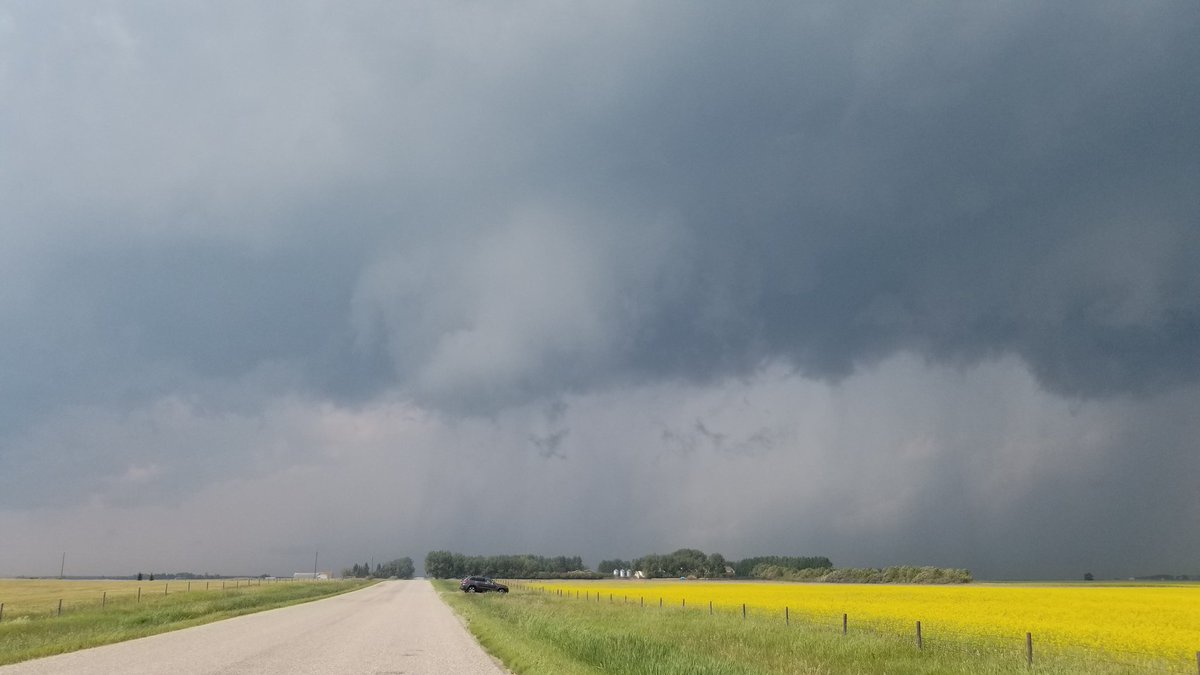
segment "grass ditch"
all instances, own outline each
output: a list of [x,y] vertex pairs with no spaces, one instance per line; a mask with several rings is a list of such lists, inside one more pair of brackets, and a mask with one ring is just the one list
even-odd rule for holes
[[315,600],[359,589],[375,582],[367,580],[338,580],[331,581],[283,583],[156,595],[144,593],[139,600],[128,596],[109,598],[102,607],[98,602],[77,605],[59,615],[42,611],[19,614],[7,611],[0,623],[0,665],[13,663],[147,636],[261,611]]
[[618,673],[636,675],[740,675],[778,673],[866,673],[960,674],[995,673],[1097,674],[1141,673],[1162,663],[1119,663],[1082,652],[1046,652],[1037,654],[1030,669],[1019,646],[969,640],[927,640],[919,651],[912,641],[872,632],[834,632],[794,620],[788,625],[772,616],[708,615],[707,610],[589,601],[531,591],[514,586],[509,595],[466,595],[453,582],[435,581],[435,586],[449,605],[462,616],[480,643],[515,673],[526,675]]

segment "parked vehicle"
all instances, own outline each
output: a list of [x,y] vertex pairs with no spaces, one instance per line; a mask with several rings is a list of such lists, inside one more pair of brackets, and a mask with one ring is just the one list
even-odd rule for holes
[[509,590],[507,586],[499,583],[489,578],[481,576],[470,576],[461,580],[460,585],[460,589],[468,593],[486,592],[493,591],[506,594]]

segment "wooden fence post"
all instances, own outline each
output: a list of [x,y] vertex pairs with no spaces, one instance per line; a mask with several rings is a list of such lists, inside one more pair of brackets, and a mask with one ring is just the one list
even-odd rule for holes
[[919,650],[923,649],[923,640],[922,635],[921,622],[917,620],[916,625],[916,635],[917,647]]
[[168,594],[169,582],[166,584],[164,584],[164,596]]
[[[708,604],[709,604],[709,611],[710,617],[713,613],[713,605],[711,599]],[[1197,654],[1200,655],[1200,653]]]
[[1027,631],[1026,636],[1026,651],[1027,665],[1032,668],[1033,662],[1033,650],[1031,633]]
[[842,634],[845,635],[847,634],[847,625],[848,621],[846,612],[844,613],[842,619],[843,619],[842,624]]
[[742,612],[743,620],[747,619],[746,618],[746,604],[742,602]]
[[63,600],[60,598],[58,602],[57,615],[57,616],[61,616],[62,612],[62,604]]
[[[2,621],[3,613],[4,603],[0,602],[0,621]],[[1198,661],[1200,661],[1200,652],[1198,652]]]
[[659,608],[662,608],[663,604],[663,599],[660,595],[659,604]]
[[789,607],[785,606],[785,625],[790,625],[790,616]]
[[141,592],[141,587],[138,587],[137,596],[137,602],[139,602],[140,604]]
[[686,598],[683,598],[681,603],[681,607],[686,608]]

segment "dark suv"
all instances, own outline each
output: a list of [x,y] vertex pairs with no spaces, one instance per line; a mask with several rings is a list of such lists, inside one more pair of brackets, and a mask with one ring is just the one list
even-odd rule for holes
[[461,590],[468,593],[495,591],[501,593],[507,593],[509,590],[507,586],[496,582],[490,578],[479,576],[472,576],[461,579],[460,586]]

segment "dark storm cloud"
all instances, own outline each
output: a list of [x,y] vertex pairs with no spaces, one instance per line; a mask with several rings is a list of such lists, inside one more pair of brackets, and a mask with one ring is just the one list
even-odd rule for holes
[[[489,306],[594,316],[620,328],[575,341],[551,340],[531,358],[538,366],[501,375],[488,397],[524,396],[605,381],[613,376],[707,378],[752,370],[769,359],[784,358],[808,375],[837,378],[898,350],[915,350],[934,359],[967,362],[1008,353],[1020,355],[1050,390],[1084,396],[1149,391],[1194,380],[1200,372],[1200,287],[1192,265],[1200,251],[1197,147],[1200,101],[1186,74],[1200,56],[1186,29],[1197,22],[1193,10],[1180,4],[1118,12],[1084,6],[983,10],[933,6],[914,14],[853,8],[825,13],[780,9],[638,17],[652,28],[613,30],[625,51],[595,50],[592,57],[638,61],[605,95],[575,100],[586,70],[535,66],[544,87],[518,117],[506,95],[493,133],[523,137],[528,185],[508,199],[554,200],[550,221],[580,222],[618,233],[609,239],[586,235],[586,259],[616,273],[597,280],[566,272],[586,300],[570,307],[544,306],[538,292],[515,286],[518,297],[489,299]],[[392,340],[415,348],[417,362],[437,359],[437,338],[460,330],[496,338],[477,310],[467,309],[441,323],[426,347],[393,321]],[[649,222],[667,222],[658,250],[635,256],[621,241]],[[533,269],[544,265],[545,250],[509,251]],[[537,139],[511,128],[516,117],[537,122]],[[428,382],[435,399],[449,404],[439,382]],[[451,276],[462,281],[474,273],[451,264]],[[562,274],[546,274],[534,284],[563,283]],[[553,360],[559,352],[585,364],[570,366]],[[483,293],[470,285],[461,294],[476,302]],[[455,256],[463,249],[454,244],[432,255]],[[518,93],[530,84],[500,77]],[[505,283],[499,274],[476,285]],[[486,217],[507,221],[507,209]]]
[[[840,3],[726,5],[610,3],[595,6],[361,3],[328,5],[312,1],[278,13],[242,5],[60,4],[0,10],[0,505],[49,504],[44,485],[59,477],[135,504],[201,489],[220,475],[201,462],[247,461],[251,473],[325,456],[324,435],[286,436],[293,419],[331,414],[319,402],[368,410],[383,397],[398,396],[455,424],[491,420],[508,440],[497,451],[565,470],[604,447],[588,437],[578,399],[660,386],[732,389],[776,366],[832,387],[912,353],[934,368],[1021,364],[1045,391],[1091,405],[1120,403],[1118,436],[1153,442],[1155,460],[1117,491],[1132,501],[1168,467],[1186,466],[1188,428],[1178,418],[1200,377],[1200,113],[1198,17],[1194,3],[999,5]],[[647,419],[619,464],[602,466],[619,482],[645,458],[714,456],[750,463],[801,452],[795,427],[739,423],[665,399],[659,419]],[[947,498],[988,478],[972,464],[980,446],[1008,451],[993,429],[973,440],[932,443],[948,456],[924,485]],[[1129,470],[1130,457],[1102,443],[1082,443],[1106,469]],[[881,460],[897,451],[889,439],[871,437],[863,446]],[[1094,504],[1102,494],[1081,483],[1067,495]],[[549,413],[505,418],[506,410],[549,406]],[[765,526],[739,540],[746,546],[769,539]],[[849,449],[833,433],[807,443]],[[975,505],[978,523],[1007,509]],[[99,485],[144,485],[134,497]],[[1171,490],[1171,504],[1189,509],[1185,491]],[[881,419],[896,401],[876,401]],[[659,541],[649,524],[640,541]]]
[[[999,8],[757,5],[753,8],[632,7],[587,18],[545,8],[512,8],[504,31],[481,30],[492,11],[464,6],[415,16],[381,6],[359,13],[299,12],[261,44],[201,11],[212,45],[192,39],[159,63],[166,34],[194,34],[177,16],[88,10],[58,38],[90,59],[17,48],[4,82],[12,100],[37,91],[74,97],[82,111],[37,100],[21,103],[4,128],[13,148],[4,174],[32,185],[32,195],[5,190],[17,216],[56,234],[49,263],[34,271],[32,331],[85,322],[54,354],[83,345],[97,357],[65,373],[67,389],[129,357],[208,375],[237,375],[265,362],[289,362],[311,385],[336,395],[379,390],[379,356],[392,362],[390,378],[433,404],[483,409],[626,378],[712,378],[784,358],[808,375],[837,378],[899,349],[957,361],[1018,353],[1054,391],[1088,396],[1143,391],[1194,380],[1200,372],[1199,191],[1200,95],[1187,76],[1200,61],[1194,7],[1166,3],[1118,11],[1093,5]],[[561,319],[511,327],[488,312],[516,317],[553,313]],[[10,19],[13,30],[37,30],[34,17]],[[495,365],[478,354],[510,343]],[[445,31],[446,47],[413,25]],[[482,394],[466,371],[487,370]],[[367,30],[357,41],[338,31]]]

